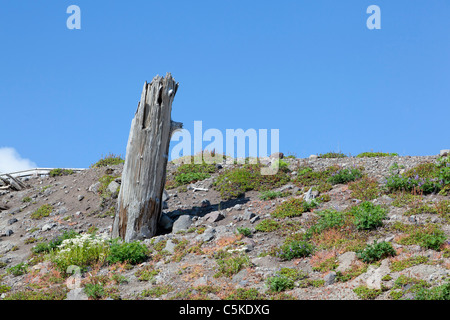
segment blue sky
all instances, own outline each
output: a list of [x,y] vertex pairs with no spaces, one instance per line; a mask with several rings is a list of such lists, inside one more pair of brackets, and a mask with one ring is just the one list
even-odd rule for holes
[[[354,155],[366,151],[397,152],[402,155],[430,155],[450,146],[449,136],[450,66],[450,2],[446,0],[420,1],[407,0],[387,1],[378,0],[256,1],[116,1],[58,0],[24,1],[0,0],[0,148],[13,148],[19,155],[40,167],[87,167],[108,153],[125,155],[129,130],[144,82],[169,71],[180,84],[173,106],[172,117],[192,133],[194,121],[203,120],[203,129],[216,128],[224,132],[228,129],[280,129],[280,151],[303,157],[332,150]],[[381,30],[370,30],[366,27],[367,7],[374,4],[381,8]],[[81,30],[68,30],[66,8],[73,4],[81,7]]]

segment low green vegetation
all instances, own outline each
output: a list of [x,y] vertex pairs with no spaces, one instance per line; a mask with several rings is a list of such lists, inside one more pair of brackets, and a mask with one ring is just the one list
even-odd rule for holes
[[368,201],[373,200],[377,198],[381,195],[381,190],[378,183],[376,179],[371,178],[364,176],[360,180],[349,183],[349,188],[352,192],[352,196],[357,199],[364,201]]
[[417,294],[420,292],[424,293],[426,289],[430,287],[430,284],[423,280],[405,276],[406,275],[400,275],[395,281],[390,294],[391,299],[396,300],[402,299],[406,294],[410,293],[417,297]]
[[148,259],[149,255],[148,249],[145,245],[138,241],[134,241],[129,243],[121,242],[117,239],[114,239],[111,241],[109,254],[106,260],[112,264],[119,262],[126,262],[130,264],[135,265],[143,262]]
[[333,184],[331,185],[340,184],[345,184],[359,179],[363,177],[363,174],[360,168],[359,168],[353,167],[355,168],[348,168],[340,169],[333,173],[331,175],[327,180],[327,182]]
[[427,263],[429,260],[429,258],[425,256],[415,256],[405,259],[391,262],[390,266],[390,270],[393,272],[397,272],[413,266]]
[[382,290],[375,289],[371,289],[365,286],[360,286],[353,289],[353,290],[358,297],[359,298],[365,300],[372,300],[379,296],[382,292]]
[[52,206],[49,204],[45,204],[40,207],[35,211],[31,214],[31,218],[37,220],[39,220],[45,217],[48,217],[53,210],[53,206]]
[[425,194],[436,193],[446,189],[450,184],[450,157],[439,158],[435,163],[428,162],[420,164],[406,171],[402,174],[396,173],[392,173],[386,180],[385,187],[391,192],[399,191],[419,193]]
[[99,168],[108,166],[117,165],[125,162],[125,161],[121,156],[110,153],[104,157],[102,155],[102,158],[95,163],[90,166],[90,168]]
[[32,248],[32,252],[37,253],[35,254],[44,253],[48,253],[53,250],[56,250],[57,248],[64,240],[73,238],[79,235],[78,234],[78,233],[73,230],[67,230],[69,231],[64,231],[63,234],[48,242],[43,242],[39,243],[34,247]]
[[281,224],[278,222],[274,220],[270,219],[264,219],[266,220],[262,220],[257,226],[256,224],[255,230],[259,232],[271,232],[277,230],[281,227]]
[[51,177],[62,176],[72,175],[74,172],[74,171],[70,169],[66,169],[56,168],[58,169],[54,169],[49,172],[49,176]]
[[289,192],[272,191],[268,190],[270,191],[265,191],[261,192],[260,196],[258,197],[262,200],[272,200],[277,198],[286,197],[292,194]]
[[398,153],[392,153],[374,152],[365,152],[361,153],[356,156],[357,158],[372,157],[388,157],[398,156]]
[[295,258],[298,258],[310,256],[314,251],[315,248],[314,245],[306,241],[291,239],[293,240],[286,240],[283,245],[275,250],[275,255],[279,258],[283,260],[291,260]]
[[350,214],[354,215],[354,223],[358,230],[367,230],[374,229],[383,225],[383,221],[387,216],[387,210],[382,208],[380,205],[375,205],[371,202],[365,201],[354,207],[350,210]]
[[404,237],[401,237],[398,241],[399,244],[406,245],[419,245],[422,247],[439,251],[441,247],[445,242],[447,238],[444,231],[437,225],[432,223],[421,225],[409,225],[398,222],[395,222],[390,228],[395,231],[399,231],[405,233]]
[[305,201],[301,198],[292,198],[288,200],[277,206],[275,210],[270,214],[274,218],[290,218],[300,216],[305,212],[310,211],[315,208],[319,205],[318,201],[314,199],[310,201]]
[[214,254],[214,259],[215,257],[218,267],[218,272],[213,276],[216,277],[224,276],[226,277],[230,277],[238,273],[242,269],[250,266],[251,264],[249,257],[243,253],[231,253],[224,250],[220,250]]
[[347,157],[344,153],[340,152],[328,152],[324,154],[321,154],[317,155],[321,158],[343,158]]
[[362,250],[357,252],[357,257],[363,261],[363,262],[370,263],[389,257],[396,255],[396,250],[392,247],[391,243],[383,241],[378,243],[375,240],[374,243],[368,245]]
[[215,164],[208,164],[204,161],[201,163],[192,163],[182,164],[178,166],[177,170],[167,177],[166,185],[166,189],[172,189],[209,178],[216,170]]
[[284,185],[290,181],[290,177],[288,169],[286,168],[278,170],[276,174],[272,175],[262,175],[261,172],[262,166],[258,164],[256,165],[248,165],[238,166],[221,172],[213,184],[214,188],[220,193],[221,197],[225,200],[241,196],[246,192],[251,190],[260,191],[267,191]]
[[281,268],[281,270],[277,272],[275,276],[267,278],[266,283],[268,287],[270,292],[281,292],[287,290],[294,289],[294,282],[305,278],[308,276],[300,270],[289,268]]

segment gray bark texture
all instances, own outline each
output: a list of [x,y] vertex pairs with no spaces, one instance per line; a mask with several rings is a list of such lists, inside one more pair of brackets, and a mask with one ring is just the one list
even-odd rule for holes
[[156,76],[150,84],[145,83],[137,110],[132,121],[126,152],[126,156],[122,176],[122,181],[118,199],[118,205],[113,223],[112,238],[120,237],[126,242],[151,238],[156,234],[158,222],[162,211],[164,186],[166,181],[166,169],[171,135],[177,129],[182,128],[182,124],[171,120],[172,103],[179,85],[169,72],[165,77]]

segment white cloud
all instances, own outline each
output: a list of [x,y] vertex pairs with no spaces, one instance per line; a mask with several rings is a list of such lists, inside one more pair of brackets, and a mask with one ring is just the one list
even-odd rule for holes
[[7,173],[24,170],[35,168],[37,167],[36,163],[35,163],[28,159],[23,159],[15,149],[9,147],[0,148],[0,172]]

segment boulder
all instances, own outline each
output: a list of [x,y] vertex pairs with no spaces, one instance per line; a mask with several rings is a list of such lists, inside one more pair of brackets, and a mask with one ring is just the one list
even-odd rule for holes
[[192,217],[189,215],[182,215],[173,223],[172,232],[175,233],[176,233],[183,230],[186,230],[191,226],[192,222]]

